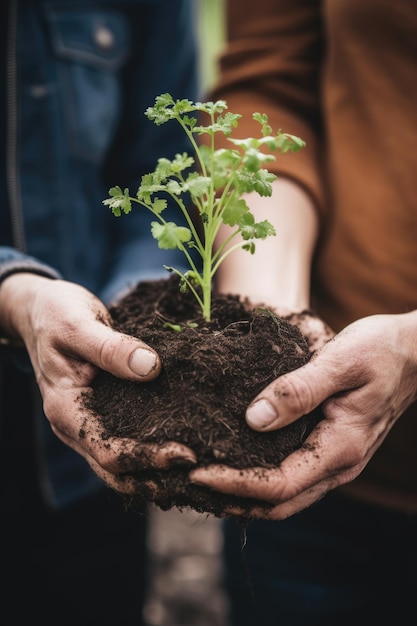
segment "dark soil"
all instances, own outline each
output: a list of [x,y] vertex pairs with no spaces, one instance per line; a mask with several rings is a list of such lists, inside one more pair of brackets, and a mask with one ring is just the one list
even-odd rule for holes
[[[162,361],[162,372],[156,380],[148,383],[132,383],[102,372],[95,378],[92,396],[86,399],[87,407],[102,418],[105,436],[133,437],[140,441],[161,444],[171,441],[182,442],[194,450],[200,466],[219,463],[242,469],[250,467],[269,468],[278,466],[282,460],[301,445],[322,416],[317,411],[282,429],[268,433],[259,433],[249,428],[244,420],[245,408],[263,388],[277,377],[305,364],[311,356],[306,340],[296,326],[264,309],[255,309],[237,296],[213,294],[212,322],[208,324],[203,319],[192,293],[180,293],[177,276],[157,281],[142,282],[111,311],[115,329],[138,337],[158,351]],[[145,501],[152,501],[164,511],[173,507],[188,508],[221,516],[225,506],[238,505],[245,509],[253,505],[271,506],[266,503],[217,493],[188,482],[189,468],[176,467],[165,471],[148,470],[134,474],[137,490],[134,497],[129,496],[129,506],[140,506]],[[166,321],[183,326],[180,333],[163,327]],[[149,485],[150,480],[158,485],[156,492]],[[187,327],[188,322],[199,324],[196,328]]]

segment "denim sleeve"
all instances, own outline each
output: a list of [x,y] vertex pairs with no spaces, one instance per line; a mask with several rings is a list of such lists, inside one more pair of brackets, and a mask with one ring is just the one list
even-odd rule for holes
[[59,273],[54,269],[48,265],[40,261],[13,248],[4,246],[0,246],[0,283],[7,277],[15,273],[24,272],[28,272],[52,278],[60,278]]

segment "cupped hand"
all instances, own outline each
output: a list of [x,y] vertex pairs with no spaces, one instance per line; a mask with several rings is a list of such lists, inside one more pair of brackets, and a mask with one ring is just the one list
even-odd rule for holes
[[[417,312],[398,315],[375,315],[354,322],[319,349],[308,364],[275,380],[258,395],[247,409],[246,418],[249,425],[256,430],[265,432],[284,427],[320,405],[325,417],[312,432],[302,447],[290,455],[275,469],[252,468],[245,470],[234,470],[225,466],[213,466],[191,470],[191,481],[221,492],[259,499],[272,505],[269,509],[254,507],[249,516],[278,520],[286,518],[313,504],[331,490],[356,478],[382,443],[396,421],[417,397]],[[224,512],[229,515],[240,515],[241,511],[235,508]]]
[[0,287],[0,323],[10,335],[21,339],[26,346],[43,400],[44,412],[57,436],[86,459],[94,471],[110,486],[120,492],[127,493],[133,492],[135,486],[129,477],[129,472],[152,467],[168,468],[171,463],[195,464],[195,454],[180,443],[170,442],[163,447],[142,444],[135,440],[119,438],[103,439],[99,419],[83,407],[82,396],[89,391],[91,383],[98,369],[102,369],[127,380],[142,382],[151,380],[159,374],[161,365],[157,353],[139,339],[112,330],[110,315],[104,304],[89,291],[74,283],[46,278],[28,273],[19,273],[8,277]]

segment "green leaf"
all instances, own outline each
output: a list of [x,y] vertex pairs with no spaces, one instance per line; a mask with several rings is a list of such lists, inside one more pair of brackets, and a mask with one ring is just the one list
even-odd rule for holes
[[264,220],[256,224],[255,225],[255,232],[256,230],[255,238],[264,239],[270,236],[276,236],[276,230],[272,224],[268,220]]
[[149,203],[150,209],[151,207],[154,213],[154,214],[159,215],[166,209],[167,205],[167,200],[156,197]]
[[196,173],[192,173],[187,179],[184,185],[184,190],[190,192],[193,198],[199,198],[204,197],[207,193],[209,189],[211,182],[211,178],[209,177],[200,176]]
[[240,193],[247,193],[252,191],[256,191],[260,195],[264,197],[269,197],[272,193],[272,188],[271,183],[276,179],[276,175],[271,173],[266,170],[260,170],[254,173],[242,168],[236,175],[236,184]]
[[306,142],[294,135],[286,133],[281,133],[277,138],[277,146],[281,153],[291,152],[295,152],[306,146]]
[[206,126],[195,126],[195,132],[199,134],[213,134],[217,132],[220,132],[227,136],[230,136],[235,128],[238,126],[238,121],[242,116],[238,114],[234,114],[228,111],[224,116],[219,115],[214,123],[210,124]]
[[190,241],[191,237],[191,231],[187,228],[178,226],[172,222],[168,222],[163,224],[153,221],[151,224],[151,231],[153,236],[158,242],[158,247],[162,249],[175,249],[181,247],[181,244]]
[[[222,217],[223,223],[232,226],[243,224],[245,219],[245,215],[250,214],[248,205],[244,199],[237,199],[236,201],[230,202],[223,212]],[[252,219],[253,222],[253,216]]]
[[262,134],[263,136],[270,135],[272,132],[272,127],[269,125],[268,120],[268,116],[265,114],[260,114],[259,112],[255,112],[253,115],[253,119],[261,124],[262,128]]
[[275,160],[275,155],[265,154],[253,148],[247,149],[247,151],[243,159],[243,164],[249,171],[253,172],[257,172],[262,166],[265,163]]
[[242,249],[247,251],[251,254],[254,254],[255,252],[255,243],[252,241],[251,241],[247,243],[243,245],[242,244]]
[[109,206],[116,217],[121,217],[122,212],[126,214],[130,213],[132,208],[131,204],[131,200],[129,196],[129,190],[125,188],[124,193],[119,186],[111,188],[108,193],[111,197],[103,201],[103,204]]
[[174,324],[168,321],[163,323],[163,328],[171,330],[175,332],[181,332],[182,328],[183,327],[179,324]]
[[254,189],[260,196],[265,197],[270,197],[272,194],[272,188],[271,183],[276,179],[276,175],[271,173],[266,170],[262,169],[257,172],[254,177],[255,181]]

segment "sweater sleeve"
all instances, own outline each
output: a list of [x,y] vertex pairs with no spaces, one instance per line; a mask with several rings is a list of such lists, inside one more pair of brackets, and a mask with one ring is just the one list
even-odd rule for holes
[[[324,205],[320,159],[323,138],[321,125],[320,78],[323,49],[320,2],[300,0],[226,0],[226,43],[219,57],[218,80],[209,95],[211,100],[226,99],[229,111],[243,115],[235,135],[242,137],[259,136],[259,125],[251,119],[254,112],[266,113],[274,131],[281,130],[301,137],[306,143],[306,148],[294,154],[278,155],[276,161],[268,164],[268,169],[278,175],[292,179],[305,188],[312,197],[320,212]],[[215,137],[219,147],[230,147],[225,137],[221,136]]]

